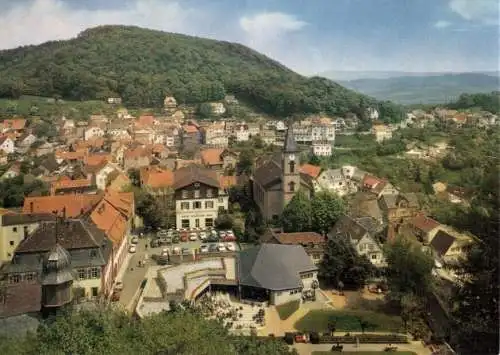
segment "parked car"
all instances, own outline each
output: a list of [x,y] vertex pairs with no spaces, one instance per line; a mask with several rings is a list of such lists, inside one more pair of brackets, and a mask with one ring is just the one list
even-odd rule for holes
[[226,251],[226,248],[224,244],[223,243],[219,243],[217,246],[217,251],[222,252]]
[[228,251],[236,251],[236,247],[234,243],[226,243],[225,246]]
[[183,232],[185,233],[181,233],[180,240],[183,242],[187,242],[189,240],[189,236],[187,232]]
[[216,235],[211,235],[207,237],[206,242],[218,242],[219,240],[218,236]]
[[136,250],[136,245],[130,245],[129,248],[129,252],[132,253],[136,253],[137,249]]
[[223,241],[228,242],[232,242],[236,241],[236,237],[233,235],[226,234],[222,239]]
[[193,232],[191,234],[190,232],[189,239],[191,241],[196,241],[198,238],[197,233]]
[[219,231],[219,236],[222,240],[226,235],[226,232],[224,231]]
[[167,232],[167,236],[172,238],[174,235],[174,231],[173,229],[169,229]]
[[163,250],[162,248],[161,255],[162,256],[168,256],[169,252],[169,249],[168,248],[164,248]]
[[207,239],[207,235],[205,231],[204,233],[203,231],[199,233],[199,239],[203,241],[203,240]]
[[166,230],[160,230],[159,232],[158,230],[157,236],[160,237],[164,237],[168,235]]
[[180,254],[181,250],[180,247],[175,247],[172,249],[172,253],[175,254]]
[[182,248],[182,254],[189,254],[191,253],[191,249],[187,248]]
[[200,253],[208,253],[209,251],[209,246],[206,244],[204,244],[200,246]]
[[180,240],[179,236],[174,236],[172,239],[172,243],[176,244],[180,242]]
[[227,232],[226,230],[226,236],[234,236],[234,234],[232,230],[228,230]]
[[218,248],[217,244],[210,244],[209,247],[209,252],[217,252],[218,250]]
[[131,243],[134,244],[138,244],[139,240],[137,236],[133,236],[131,239]]
[[295,342],[298,343],[307,343],[307,336],[304,334],[296,334],[295,337]]
[[152,248],[156,248],[160,246],[160,240],[158,239],[153,239],[152,241],[151,239],[150,246]]

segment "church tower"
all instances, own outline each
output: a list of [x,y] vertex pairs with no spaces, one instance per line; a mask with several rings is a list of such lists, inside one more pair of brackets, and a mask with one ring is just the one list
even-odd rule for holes
[[291,121],[287,130],[284,146],[282,154],[282,185],[283,209],[300,188],[300,160],[298,147],[293,134]]

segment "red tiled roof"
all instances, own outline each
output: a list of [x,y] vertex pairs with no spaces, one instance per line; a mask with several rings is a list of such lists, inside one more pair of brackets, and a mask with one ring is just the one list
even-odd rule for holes
[[95,166],[100,165],[112,160],[112,159],[111,155],[107,154],[94,154],[86,157],[85,160],[86,165],[91,166]]
[[94,195],[82,194],[76,194],[72,195],[60,195],[52,196],[30,197],[25,197],[22,213],[52,213],[55,211],[62,211],[65,207],[66,211],[66,216],[69,218],[76,218],[92,209],[102,198],[102,195],[98,194]]
[[142,125],[150,126],[153,125],[155,121],[155,117],[152,115],[141,115],[138,120],[138,123]]
[[363,186],[365,186],[369,188],[374,188],[378,185],[384,183],[384,181],[374,176],[367,174],[366,174],[363,180]]
[[2,123],[4,129],[9,129],[20,130],[25,128],[26,124],[26,120],[24,119],[6,119],[8,120],[4,120]]
[[90,187],[92,184],[90,180],[86,179],[79,179],[75,180],[60,180],[53,183],[52,184],[52,188],[56,190],[77,188],[86,187]]
[[315,179],[316,178],[318,177],[321,171],[321,167],[310,164],[305,164],[300,166],[300,172],[301,172],[310,176]]
[[172,171],[168,170],[164,170],[157,167],[146,167],[140,170],[141,184],[142,184],[151,188],[158,188],[172,186],[174,181],[174,175]]
[[133,206],[134,200],[133,193],[119,193],[111,191],[108,191],[104,197],[94,209],[90,215],[91,219],[96,226],[103,231],[112,242],[116,246],[120,245],[123,239],[126,235],[127,224],[127,220],[131,218],[133,214]]
[[56,158],[67,160],[83,160],[83,159],[87,153],[87,151],[85,150],[78,150],[74,152],[64,151],[56,151],[55,154]]
[[146,149],[142,147],[138,147],[134,149],[127,149],[124,153],[124,158],[129,159],[136,159],[140,157],[145,157],[150,155],[149,151]]
[[195,126],[191,125],[187,125],[183,126],[184,131],[187,133],[198,133],[198,129]]
[[201,159],[203,164],[208,165],[215,165],[222,164],[221,155],[224,150],[225,149],[219,148],[207,148],[209,149],[204,149],[200,151]]
[[431,218],[426,216],[422,214],[419,214],[412,219],[410,223],[415,227],[425,232],[429,232],[440,225],[440,223]]
[[325,244],[326,242],[325,237],[315,232],[297,232],[293,233],[279,233],[273,234],[280,244],[311,244],[309,243],[318,244]]

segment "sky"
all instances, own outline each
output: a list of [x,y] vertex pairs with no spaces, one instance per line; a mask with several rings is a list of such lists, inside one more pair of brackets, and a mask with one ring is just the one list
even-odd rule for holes
[[450,71],[454,72],[499,70],[499,0],[177,0],[0,0],[0,50],[25,45],[42,43],[46,41],[72,38],[84,29],[105,24],[123,24],[237,42],[250,46],[302,74],[309,75],[331,70],[380,71],[412,71],[417,72]]

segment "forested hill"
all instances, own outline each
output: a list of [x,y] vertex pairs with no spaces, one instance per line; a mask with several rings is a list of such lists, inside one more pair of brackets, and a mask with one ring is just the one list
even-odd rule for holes
[[275,61],[243,45],[126,26],[101,26],[83,31],[77,38],[65,41],[49,42],[39,45],[0,51],[0,97],[16,97],[23,94],[81,100],[121,96],[127,105],[149,107],[161,106],[165,95],[172,94],[182,103],[195,103],[222,99],[227,92],[268,113],[283,116],[299,113],[313,113],[321,111],[334,115],[342,115],[348,112],[363,114],[368,106],[378,105],[384,119],[397,120],[401,117],[398,107],[388,102],[380,103],[371,98],[347,89],[327,79],[315,77],[307,78],[294,72]]

